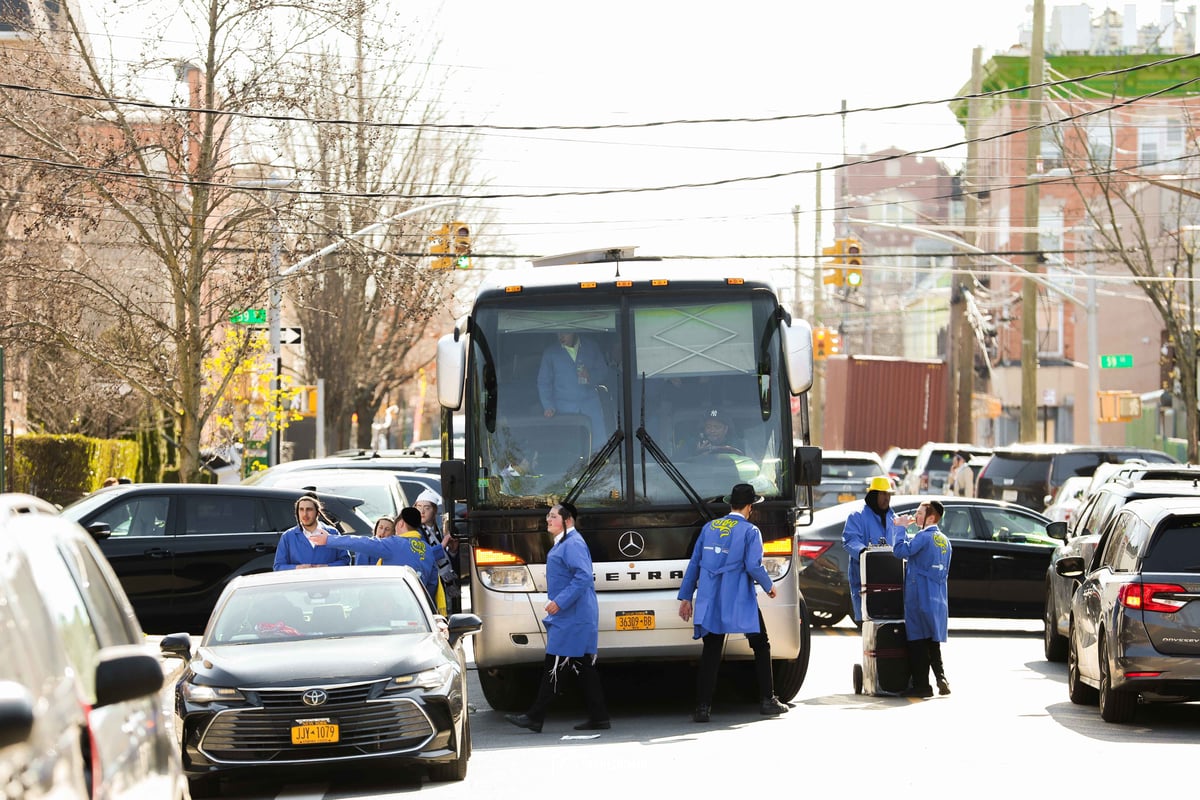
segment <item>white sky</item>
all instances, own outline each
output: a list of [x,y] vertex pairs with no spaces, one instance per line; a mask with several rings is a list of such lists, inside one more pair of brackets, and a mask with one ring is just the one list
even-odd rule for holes
[[[734,3],[613,0],[589,5],[551,0],[447,1],[441,11],[442,49],[435,61],[455,67],[444,98],[450,107],[449,119],[504,124],[590,124],[837,112],[843,99],[850,108],[934,100],[954,96],[968,83],[973,47],[982,46],[984,61],[1018,43],[1020,27],[1032,23],[1032,6],[1024,0],[935,0],[784,3],[780,0],[744,0]],[[813,253],[814,178],[804,175],[711,188],[540,200],[492,200],[467,204],[494,217],[480,249],[545,254],[636,243],[640,254],[755,255],[789,256],[794,250],[793,205],[801,208],[800,252]],[[486,134],[480,164],[492,190],[519,193],[661,186],[795,171],[840,163],[844,142],[837,118],[772,123],[672,126],[650,130]],[[848,115],[844,144],[850,154],[895,147],[913,151],[961,142],[964,132],[944,103],[909,110]],[[1159,2],[1137,3],[1139,26],[1158,19]],[[827,206],[833,197],[833,172],[822,178]],[[956,167],[966,150],[956,148],[943,156]],[[833,217],[824,213],[825,239],[832,239]],[[772,264],[790,269],[790,258]]]

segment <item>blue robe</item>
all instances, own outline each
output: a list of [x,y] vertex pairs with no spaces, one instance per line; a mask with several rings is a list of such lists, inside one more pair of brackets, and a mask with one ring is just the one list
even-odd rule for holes
[[[344,550],[336,550],[325,548],[315,548],[308,540],[301,527],[297,525],[289,529],[282,534],[278,543],[273,567],[274,571],[290,570],[295,569],[298,564],[314,564],[347,566],[351,563],[349,553]],[[318,528],[333,536],[337,536],[337,529],[318,523]]]
[[862,508],[850,514],[846,521],[842,535],[843,547],[849,555],[847,575],[850,591],[852,616],[855,621],[861,621],[861,578],[860,555],[870,544],[884,543],[889,546],[894,545],[898,537],[902,536],[904,529],[894,522],[895,513],[889,508],[885,513],[886,524],[874,510],[866,505],[865,500]]
[[546,570],[548,600],[554,601],[559,607],[558,613],[547,615],[543,620],[547,633],[547,655],[577,658],[598,653],[599,614],[590,551],[582,536],[575,528],[570,528],[550,550],[547,557]]
[[906,558],[904,603],[907,640],[931,639],[938,642],[946,642],[948,623],[948,598],[947,581],[952,552],[950,540],[933,524],[919,531],[912,539],[899,539],[893,547],[893,553],[898,557]]
[[704,525],[698,538],[677,596],[679,600],[691,600],[695,592],[693,612],[694,638],[698,639],[709,633],[728,634],[760,632],[758,603],[755,588],[756,583],[769,593],[773,584],[762,562],[763,548],[761,533],[757,527],[738,514],[732,513]]
[[[598,346],[590,340],[579,336],[575,361],[561,344],[557,343],[545,349],[540,364],[537,379],[539,399],[544,409],[554,408],[557,414],[582,414],[590,420],[592,450],[599,448],[607,438],[609,432],[604,422],[602,408],[596,386],[609,383],[610,372]],[[588,373],[588,383],[580,384],[576,365],[584,365]]]
[[342,535],[329,535],[325,548],[342,548],[368,557],[367,563],[374,565],[381,559],[384,565],[410,566],[415,570],[432,599],[437,597],[438,573],[437,560],[446,554],[441,545],[430,545],[419,532],[402,532],[383,539]]

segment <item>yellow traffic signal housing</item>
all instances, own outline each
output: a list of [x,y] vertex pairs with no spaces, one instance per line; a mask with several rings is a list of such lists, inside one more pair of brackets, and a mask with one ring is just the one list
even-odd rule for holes
[[471,247],[470,230],[466,223],[453,221],[450,225],[451,243],[454,265],[457,269],[469,269],[471,265],[470,259]]
[[842,260],[845,265],[844,271],[844,283],[851,290],[859,288],[863,282],[862,264],[862,250],[861,243],[856,238],[850,237],[839,241],[844,254]]
[[829,329],[819,327],[813,328],[813,355],[815,360],[824,360],[829,356],[830,334]]
[[449,237],[449,225],[443,225],[438,228],[428,237],[429,253],[433,258],[432,269],[449,269],[453,267],[454,261],[450,255],[451,251],[451,245]]
[[823,247],[823,253],[828,259],[824,264],[822,283],[826,285],[843,286],[845,277],[844,270],[840,266],[843,262],[842,254],[844,241],[839,238],[833,246]]

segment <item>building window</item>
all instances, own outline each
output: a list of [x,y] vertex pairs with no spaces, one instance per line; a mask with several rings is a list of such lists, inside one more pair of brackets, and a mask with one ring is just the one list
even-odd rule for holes
[[1164,116],[1150,118],[1138,125],[1138,134],[1140,167],[1142,171],[1153,173],[1171,172],[1180,169],[1183,165],[1180,160],[1185,155],[1185,127],[1181,119]]

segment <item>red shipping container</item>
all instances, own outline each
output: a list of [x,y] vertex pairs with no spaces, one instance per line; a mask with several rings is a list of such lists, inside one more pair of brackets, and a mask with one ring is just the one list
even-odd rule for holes
[[832,356],[825,361],[825,395],[822,448],[834,450],[864,450],[882,454],[890,447],[918,448],[927,441],[949,441],[947,427],[947,367],[941,360],[911,360],[874,356]]

